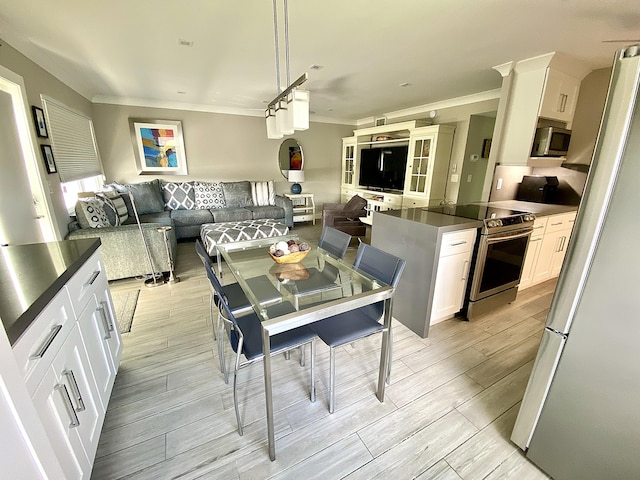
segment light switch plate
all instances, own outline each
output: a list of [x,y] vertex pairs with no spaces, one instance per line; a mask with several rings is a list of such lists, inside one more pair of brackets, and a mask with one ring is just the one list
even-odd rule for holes
[[502,187],[503,180],[502,178],[498,178],[496,185],[496,190],[500,190]]
[[459,175],[457,174],[452,174],[451,177],[451,183],[457,183],[459,180]]

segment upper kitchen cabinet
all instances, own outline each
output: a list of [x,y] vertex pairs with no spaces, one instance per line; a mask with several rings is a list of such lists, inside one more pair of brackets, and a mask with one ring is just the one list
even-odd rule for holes
[[494,135],[494,148],[496,148],[496,163],[504,165],[531,166],[559,166],[562,160],[543,158],[531,158],[531,151],[536,129],[539,124],[551,124],[570,128],[574,113],[581,80],[588,72],[588,68],[570,57],[555,52],[536,57],[495,67],[503,76],[503,88]]
[[580,87],[580,80],[558,70],[547,68],[546,75],[545,84],[539,111],[539,117],[565,122],[569,127],[573,119],[579,91]]

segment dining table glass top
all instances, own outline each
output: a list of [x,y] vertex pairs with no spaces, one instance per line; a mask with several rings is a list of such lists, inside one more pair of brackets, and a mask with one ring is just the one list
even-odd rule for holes
[[[390,286],[359,270],[355,270],[351,264],[337,258],[315,244],[293,235],[282,236],[224,244],[218,246],[221,253],[232,273],[242,288],[263,324],[272,334],[312,322],[343,311],[360,307],[378,300],[382,301],[390,297],[393,290]],[[308,254],[298,263],[276,263],[269,253],[269,247],[282,240],[294,240],[308,243],[311,248]]]

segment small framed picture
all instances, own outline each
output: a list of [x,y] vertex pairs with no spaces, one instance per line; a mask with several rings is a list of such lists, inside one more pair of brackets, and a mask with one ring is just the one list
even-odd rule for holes
[[48,138],[48,133],[43,110],[40,108],[32,105],[32,111],[36,128],[36,132],[38,137],[43,138]]
[[52,149],[50,145],[42,144],[41,147],[43,157],[48,174],[56,173],[57,170]]

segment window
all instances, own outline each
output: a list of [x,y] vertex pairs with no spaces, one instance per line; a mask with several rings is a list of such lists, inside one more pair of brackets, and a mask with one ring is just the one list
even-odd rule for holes
[[42,96],[42,102],[46,115],[57,169],[60,176],[63,194],[68,213],[73,214],[78,192],[101,190],[104,183],[102,167],[96,143],[92,120],[85,115],[72,109],[50,97]]
[[104,174],[99,156],[91,118],[71,109],[63,104],[49,97],[42,96],[42,100],[47,119],[57,169],[62,183],[75,181]]

